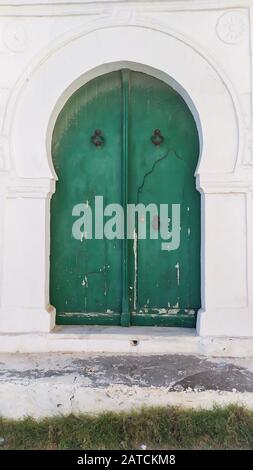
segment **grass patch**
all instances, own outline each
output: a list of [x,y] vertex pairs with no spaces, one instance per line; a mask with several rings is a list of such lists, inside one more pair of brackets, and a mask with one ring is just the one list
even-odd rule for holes
[[39,421],[29,418],[19,421],[9,420],[0,418],[0,437],[4,437],[4,442],[0,447],[2,449],[120,449],[138,449],[143,443],[150,449],[253,449],[253,412],[244,408],[232,405],[225,408],[217,407],[211,410],[186,410],[179,408],[144,408],[140,411],[120,413],[107,412],[96,416],[86,415],[50,418]]

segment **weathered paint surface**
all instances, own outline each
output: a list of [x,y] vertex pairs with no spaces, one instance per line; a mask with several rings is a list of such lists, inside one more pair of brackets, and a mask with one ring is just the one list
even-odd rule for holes
[[128,410],[143,408],[143,403],[148,406],[180,406],[192,408],[212,408],[216,405],[224,406],[234,403],[253,409],[253,379],[252,360],[245,358],[238,359],[226,358],[207,359],[194,355],[158,355],[154,356],[116,355],[87,355],[80,352],[73,354],[30,354],[8,355],[0,354],[0,412],[3,417],[18,419],[29,416],[40,418],[47,416],[87,413],[99,413],[103,411]]
[[[122,140],[121,117],[122,113],[121,100],[121,73],[111,73],[106,78],[100,77],[78,90],[70,99],[60,115],[54,132],[52,149],[55,168],[59,179],[56,194],[52,199],[51,252],[51,303],[57,307],[58,321],[77,323],[87,322],[119,324],[120,318],[122,293],[121,282],[122,240],[90,239],[83,238],[81,242],[72,237],[72,225],[75,220],[72,216],[73,207],[77,204],[86,202],[94,210],[95,195],[104,195],[104,204],[121,203],[122,171],[121,146]],[[96,129],[101,129],[105,142],[103,146],[96,146],[90,141]],[[93,219],[93,237],[95,230]]]
[[[136,289],[135,300],[136,305],[133,306],[132,323],[136,325],[150,324],[149,325],[195,326],[195,311],[200,307],[200,197],[195,188],[194,172],[197,164],[199,150],[198,136],[194,120],[185,103],[178,93],[164,83],[145,74],[135,73],[131,79],[129,163],[129,193],[132,203],[154,204],[180,204],[181,216],[180,247],[174,251],[161,251],[161,236],[155,241],[148,236],[146,240],[137,239],[134,268],[130,283]],[[165,141],[161,145],[155,146],[150,142],[154,129],[159,129]],[[150,234],[149,223],[147,223],[147,234]],[[154,226],[160,226],[155,219]],[[171,223],[168,229],[172,230]],[[191,231],[190,237],[187,230]]]
[[[200,305],[200,197],[195,188],[194,173],[199,153],[197,129],[191,113],[180,95],[163,82],[144,74],[125,70],[99,77],[78,90],[65,105],[57,121],[53,138],[53,155],[55,167],[59,180],[56,193],[52,200],[51,253],[51,302],[57,309],[59,323],[127,324],[144,325],[195,326],[195,314]],[[85,202],[93,208],[95,195],[104,195],[104,204],[119,203],[125,207],[127,203],[160,204],[181,204],[181,240],[179,248],[174,251],[162,251],[160,234],[156,240],[138,238],[139,229],[137,219],[133,240],[87,240],[84,236],[82,242],[71,239],[72,209],[75,204]],[[105,141],[103,146],[94,146],[90,139],[96,129],[101,129]],[[164,140],[161,145],[155,146],[150,139],[155,129],[160,129]],[[152,221],[154,227],[159,228],[159,219]],[[147,217],[147,235],[149,235],[149,217]]]

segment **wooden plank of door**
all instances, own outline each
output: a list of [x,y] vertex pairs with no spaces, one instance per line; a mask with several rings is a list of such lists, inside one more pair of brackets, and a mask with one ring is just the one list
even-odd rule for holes
[[122,107],[123,111],[122,116],[122,201],[124,212],[124,229],[123,248],[122,271],[122,303],[121,326],[129,326],[130,322],[129,302],[128,295],[129,286],[128,263],[128,250],[127,227],[127,215],[128,193],[128,165],[129,131],[129,77],[130,71],[126,69],[121,71],[122,77]]

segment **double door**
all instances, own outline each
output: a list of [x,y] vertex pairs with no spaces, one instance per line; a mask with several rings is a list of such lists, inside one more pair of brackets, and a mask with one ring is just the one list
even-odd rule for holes
[[67,102],[57,120],[53,135],[52,149],[54,166],[58,177],[56,192],[52,199],[51,208],[50,302],[57,308],[57,324],[87,324],[195,326],[196,313],[200,305],[200,196],[196,189],[194,176],[199,152],[198,134],[192,114],[181,96],[164,82],[145,74],[128,70],[121,70],[97,77],[76,91]]

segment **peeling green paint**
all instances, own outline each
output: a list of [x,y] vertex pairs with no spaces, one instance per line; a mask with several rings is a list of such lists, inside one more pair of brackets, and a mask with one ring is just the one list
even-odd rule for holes
[[[124,70],[98,77],[79,89],[68,101],[58,117],[53,136],[52,149],[54,165],[59,179],[56,192],[52,199],[51,221],[50,300],[57,310],[57,323],[62,324],[99,324],[195,326],[196,312],[200,306],[200,196],[195,187],[194,172],[197,164],[199,149],[197,129],[190,111],[181,96],[165,83],[145,74]],[[75,204],[83,202],[93,208],[95,194],[104,196],[105,204],[120,203],[125,209],[127,204],[181,204],[181,242],[178,250],[167,252],[161,250],[161,238],[141,240],[137,236],[139,228],[137,219],[133,240],[87,239],[84,235],[81,243],[71,237],[72,209]],[[96,129],[101,129],[105,144],[98,148],[90,140]],[[164,140],[161,145],[155,146],[150,139],[155,129],[160,129]]]

